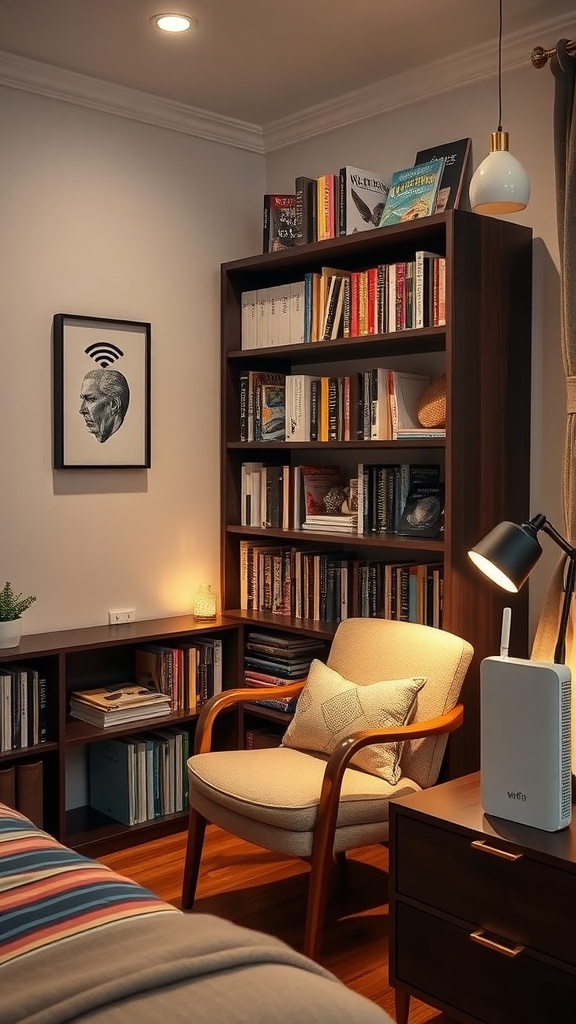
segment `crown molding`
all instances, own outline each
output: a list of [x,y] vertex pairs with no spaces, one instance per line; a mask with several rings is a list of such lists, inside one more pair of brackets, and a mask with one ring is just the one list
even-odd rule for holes
[[[262,126],[266,153],[297,143],[311,137],[371,118],[492,77],[497,76],[497,38],[490,43],[471,48],[460,54],[419,67],[416,71],[405,72],[381,81],[370,86]],[[559,36],[553,35],[555,31],[574,38],[576,23],[567,26],[565,17],[541,22],[503,40],[502,53],[502,72],[531,66],[530,55],[535,46],[542,45],[541,39],[555,39],[547,46],[554,46]]]
[[104,81],[93,77],[62,69],[5,52],[0,51],[0,85],[29,92],[107,113],[128,118],[259,154],[264,154],[263,132],[260,126],[220,115]]
[[[367,87],[262,126],[238,120],[26,58],[0,51],[0,85],[33,93],[107,113],[128,118],[262,155],[324,133],[416,103],[497,75],[497,39],[490,43],[471,48],[460,54],[387,78]],[[559,37],[576,36],[576,22],[567,25],[565,17],[541,22],[503,40],[502,63],[504,72],[530,66],[530,55],[535,45],[553,46]]]

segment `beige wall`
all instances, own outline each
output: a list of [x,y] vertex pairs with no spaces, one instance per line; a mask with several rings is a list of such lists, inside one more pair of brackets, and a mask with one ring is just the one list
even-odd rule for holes
[[[135,607],[138,618],[189,611],[194,588],[204,580],[219,584],[219,263],[258,250],[261,235],[259,212],[264,185],[264,157],[159,128],[7,88],[0,88],[0,326],[2,365],[0,381],[2,440],[0,447],[0,581],[10,579],[18,589],[38,596],[23,620],[26,633],[106,622],[108,608]],[[152,468],[148,470],[53,470],[51,443],[51,324],[55,312],[144,320],[152,323]]]
[[[472,136],[475,166],[483,157],[497,120],[496,82],[480,82],[262,156],[152,126],[6,88],[0,88],[0,325],[2,346],[0,480],[0,577],[39,597],[25,616],[25,633],[105,622],[109,607],[135,607],[138,618],[188,611],[195,586],[206,579],[217,585],[219,548],[218,405],[219,262],[260,251],[262,192],[292,190],[296,174],[318,175],[347,163],[388,173],[412,162],[417,149],[466,135]],[[51,322],[58,311],[151,321],[152,325],[152,467],[150,471],[53,471],[51,447]],[[532,511],[543,511],[562,530],[559,488],[565,404],[559,351],[557,254],[552,137],[553,81],[549,69],[538,71],[528,67],[504,75],[504,127],[511,132],[511,149],[525,165],[532,182],[532,202],[519,219],[534,229],[532,456]],[[556,550],[544,540],[544,555],[531,587],[531,618],[534,627]]]
[[[528,208],[514,218],[532,227],[534,234],[533,329],[532,352],[533,380],[532,411],[532,512],[543,511],[562,533],[560,484],[565,402],[559,336],[558,252],[555,212],[552,115],[553,109],[553,79],[549,69],[534,70],[528,62],[526,68],[503,75],[503,127],[510,132],[510,150],[523,163],[530,177],[532,193]],[[412,164],[417,150],[465,136],[472,137],[474,168],[488,154],[489,134],[497,128],[497,82],[493,79],[462,88],[302,142],[269,154],[267,161],[267,191],[291,191],[296,174],[313,176],[337,171],[340,166],[350,164],[389,175],[396,169]],[[542,558],[531,579],[531,627],[535,628],[547,582],[559,550],[544,538]]]

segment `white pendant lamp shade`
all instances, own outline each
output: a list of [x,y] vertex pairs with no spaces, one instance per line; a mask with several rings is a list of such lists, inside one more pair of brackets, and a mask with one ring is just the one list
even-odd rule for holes
[[491,152],[482,162],[474,173],[470,186],[470,201],[472,209],[479,214],[496,215],[515,213],[525,209],[528,204],[530,196],[530,185],[528,176],[522,165],[508,150],[508,133],[500,130],[491,135]]

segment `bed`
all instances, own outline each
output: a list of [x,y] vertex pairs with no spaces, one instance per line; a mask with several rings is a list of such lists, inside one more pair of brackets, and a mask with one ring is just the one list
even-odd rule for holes
[[58,1024],[70,1021],[121,1024],[137,1018],[138,1024],[193,1022],[197,1024],[334,1024],[387,1024],[391,1019],[376,1005],[347,989],[332,975],[275,938],[205,914],[185,915],[147,890],[98,863],[64,847],[17,812],[0,803],[0,979],[2,1024]]

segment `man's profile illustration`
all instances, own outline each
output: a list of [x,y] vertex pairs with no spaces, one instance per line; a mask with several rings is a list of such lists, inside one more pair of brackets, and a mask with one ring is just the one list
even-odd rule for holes
[[81,402],[79,412],[84,418],[88,430],[103,444],[122,425],[129,405],[130,395],[129,385],[124,375],[119,370],[105,369],[93,369],[85,375],[80,392]]

